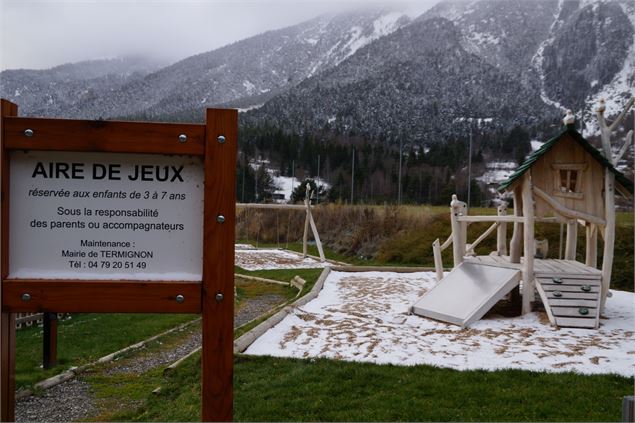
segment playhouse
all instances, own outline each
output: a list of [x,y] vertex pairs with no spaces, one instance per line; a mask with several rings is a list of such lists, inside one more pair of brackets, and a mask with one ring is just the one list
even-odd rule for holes
[[[522,296],[522,314],[528,313],[539,296],[552,325],[564,327],[597,328],[609,292],[615,233],[615,194],[631,198],[634,184],[613,166],[626,149],[622,148],[616,157],[611,156],[610,141],[610,128],[604,123],[601,106],[597,112],[603,137],[604,155],[589,143],[575,128],[572,113],[566,115],[564,129],[532,154],[500,187],[500,191],[513,195],[513,215],[507,215],[507,206],[498,207],[498,216],[469,216],[465,204],[453,196],[451,207],[452,234],[442,245],[437,239],[433,245],[438,284],[412,306],[412,313],[466,327],[480,318],[498,301],[509,294]],[[534,229],[536,222],[553,222],[566,224],[566,247],[563,259],[548,258],[537,249]],[[485,256],[474,255],[474,249],[482,240],[497,230],[497,250]],[[466,241],[467,225],[473,222],[492,222],[491,226],[470,245]],[[451,244],[453,248],[454,268],[444,278],[440,252]],[[578,227],[583,227],[586,232],[585,263],[576,260]],[[597,267],[598,232],[603,240],[603,259],[601,269]],[[507,250],[506,224],[513,224],[513,234]],[[627,135],[625,146],[629,146],[633,136],[632,132]],[[634,103],[631,99],[625,111]]]

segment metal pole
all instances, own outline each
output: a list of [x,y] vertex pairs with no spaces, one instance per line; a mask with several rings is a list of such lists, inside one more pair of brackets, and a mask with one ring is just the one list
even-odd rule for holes
[[293,159],[292,161],[292,176],[291,187],[291,191],[289,201],[291,201],[294,188],[295,176],[295,163]]
[[319,198],[320,178],[320,155],[318,155],[317,160],[318,158],[317,173],[316,193],[316,204],[319,204]]
[[246,167],[248,164],[244,163],[247,161],[243,160],[242,179],[241,199],[241,202],[245,203],[244,199],[245,191],[245,177]]
[[254,171],[255,179],[255,202],[259,201],[258,200],[258,170],[256,170]]
[[471,193],[471,171],[472,149],[472,130],[471,119],[470,122],[469,142],[468,161],[468,187],[467,202],[467,206],[468,210],[470,209]]
[[399,165],[398,186],[398,205],[401,205],[402,199],[402,162],[403,152],[402,154],[403,142],[401,137],[400,137],[399,158]]
[[353,204],[354,198],[354,186],[355,166],[355,149],[353,146],[352,153],[352,173],[351,192],[351,205]]

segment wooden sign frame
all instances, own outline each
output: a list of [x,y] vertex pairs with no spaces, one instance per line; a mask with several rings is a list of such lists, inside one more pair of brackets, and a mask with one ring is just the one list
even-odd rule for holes
[[[175,313],[202,313],[202,377],[202,421],[231,421],[233,417],[233,328],[234,282],[235,196],[235,169],[237,145],[237,110],[207,109],[205,125],[53,119],[18,117],[18,106],[2,98],[0,106],[1,138],[0,160],[1,216],[0,233],[0,298],[1,310],[0,333],[0,421],[13,421],[15,417],[15,312]],[[34,150],[82,152],[134,153],[202,156],[204,160],[203,262],[202,281],[162,281],[9,279],[9,252],[10,150]],[[31,299],[27,303],[21,299],[23,293],[29,293]],[[25,129],[33,130],[33,137],[25,136]],[[177,294],[186,298],[183,302],[176,302]],[[187,136],[186,143],[179,140],[181,133]]]

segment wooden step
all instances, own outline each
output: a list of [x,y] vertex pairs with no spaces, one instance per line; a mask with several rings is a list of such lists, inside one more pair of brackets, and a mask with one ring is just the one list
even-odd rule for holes
[[544,274],[536,277],[536,286],[550,321],[553,325],[561,327],[590,328],[599,328],[599,312],[601,285],[601,276],[597,275],[588,276],[581,278],[576,275]]

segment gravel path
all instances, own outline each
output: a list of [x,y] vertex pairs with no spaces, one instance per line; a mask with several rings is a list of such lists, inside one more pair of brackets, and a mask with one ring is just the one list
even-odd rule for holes
[[[97,414],[98,410],[88,384],[77,379],[73,379],[47,390],[40,396],[31,396],[16,401],[16,422],[62,422],[83,420]],[[136,357],[122,360],[120,365],[115,365],[104,372],[109,375],[128,373],[140,374],[156,367],[169,365],[201,345],[201,334],[198,332],[193,334],[177,346],[169,350],[147,353],[143,350]],[[268,294],[249,299],[241,307],[234,320],[234,326],[237,327],[256,318],[284,301],[284,296]]]
[[16,406],[16,422],[56,422],[80,420],[95,414],[97,410],[90,392],[90,386],[86,383],[76,379],[73,379],[66,382],[48,389],[40,396],[30,396],[17,401]]
[[283,296],[274,294],[268,294],[253,298],[248,300],[246,304],[242,305],[234,320],[234,327],[240,326],[260,316],[268,311],[276,305],[281,303],[285,300]]

